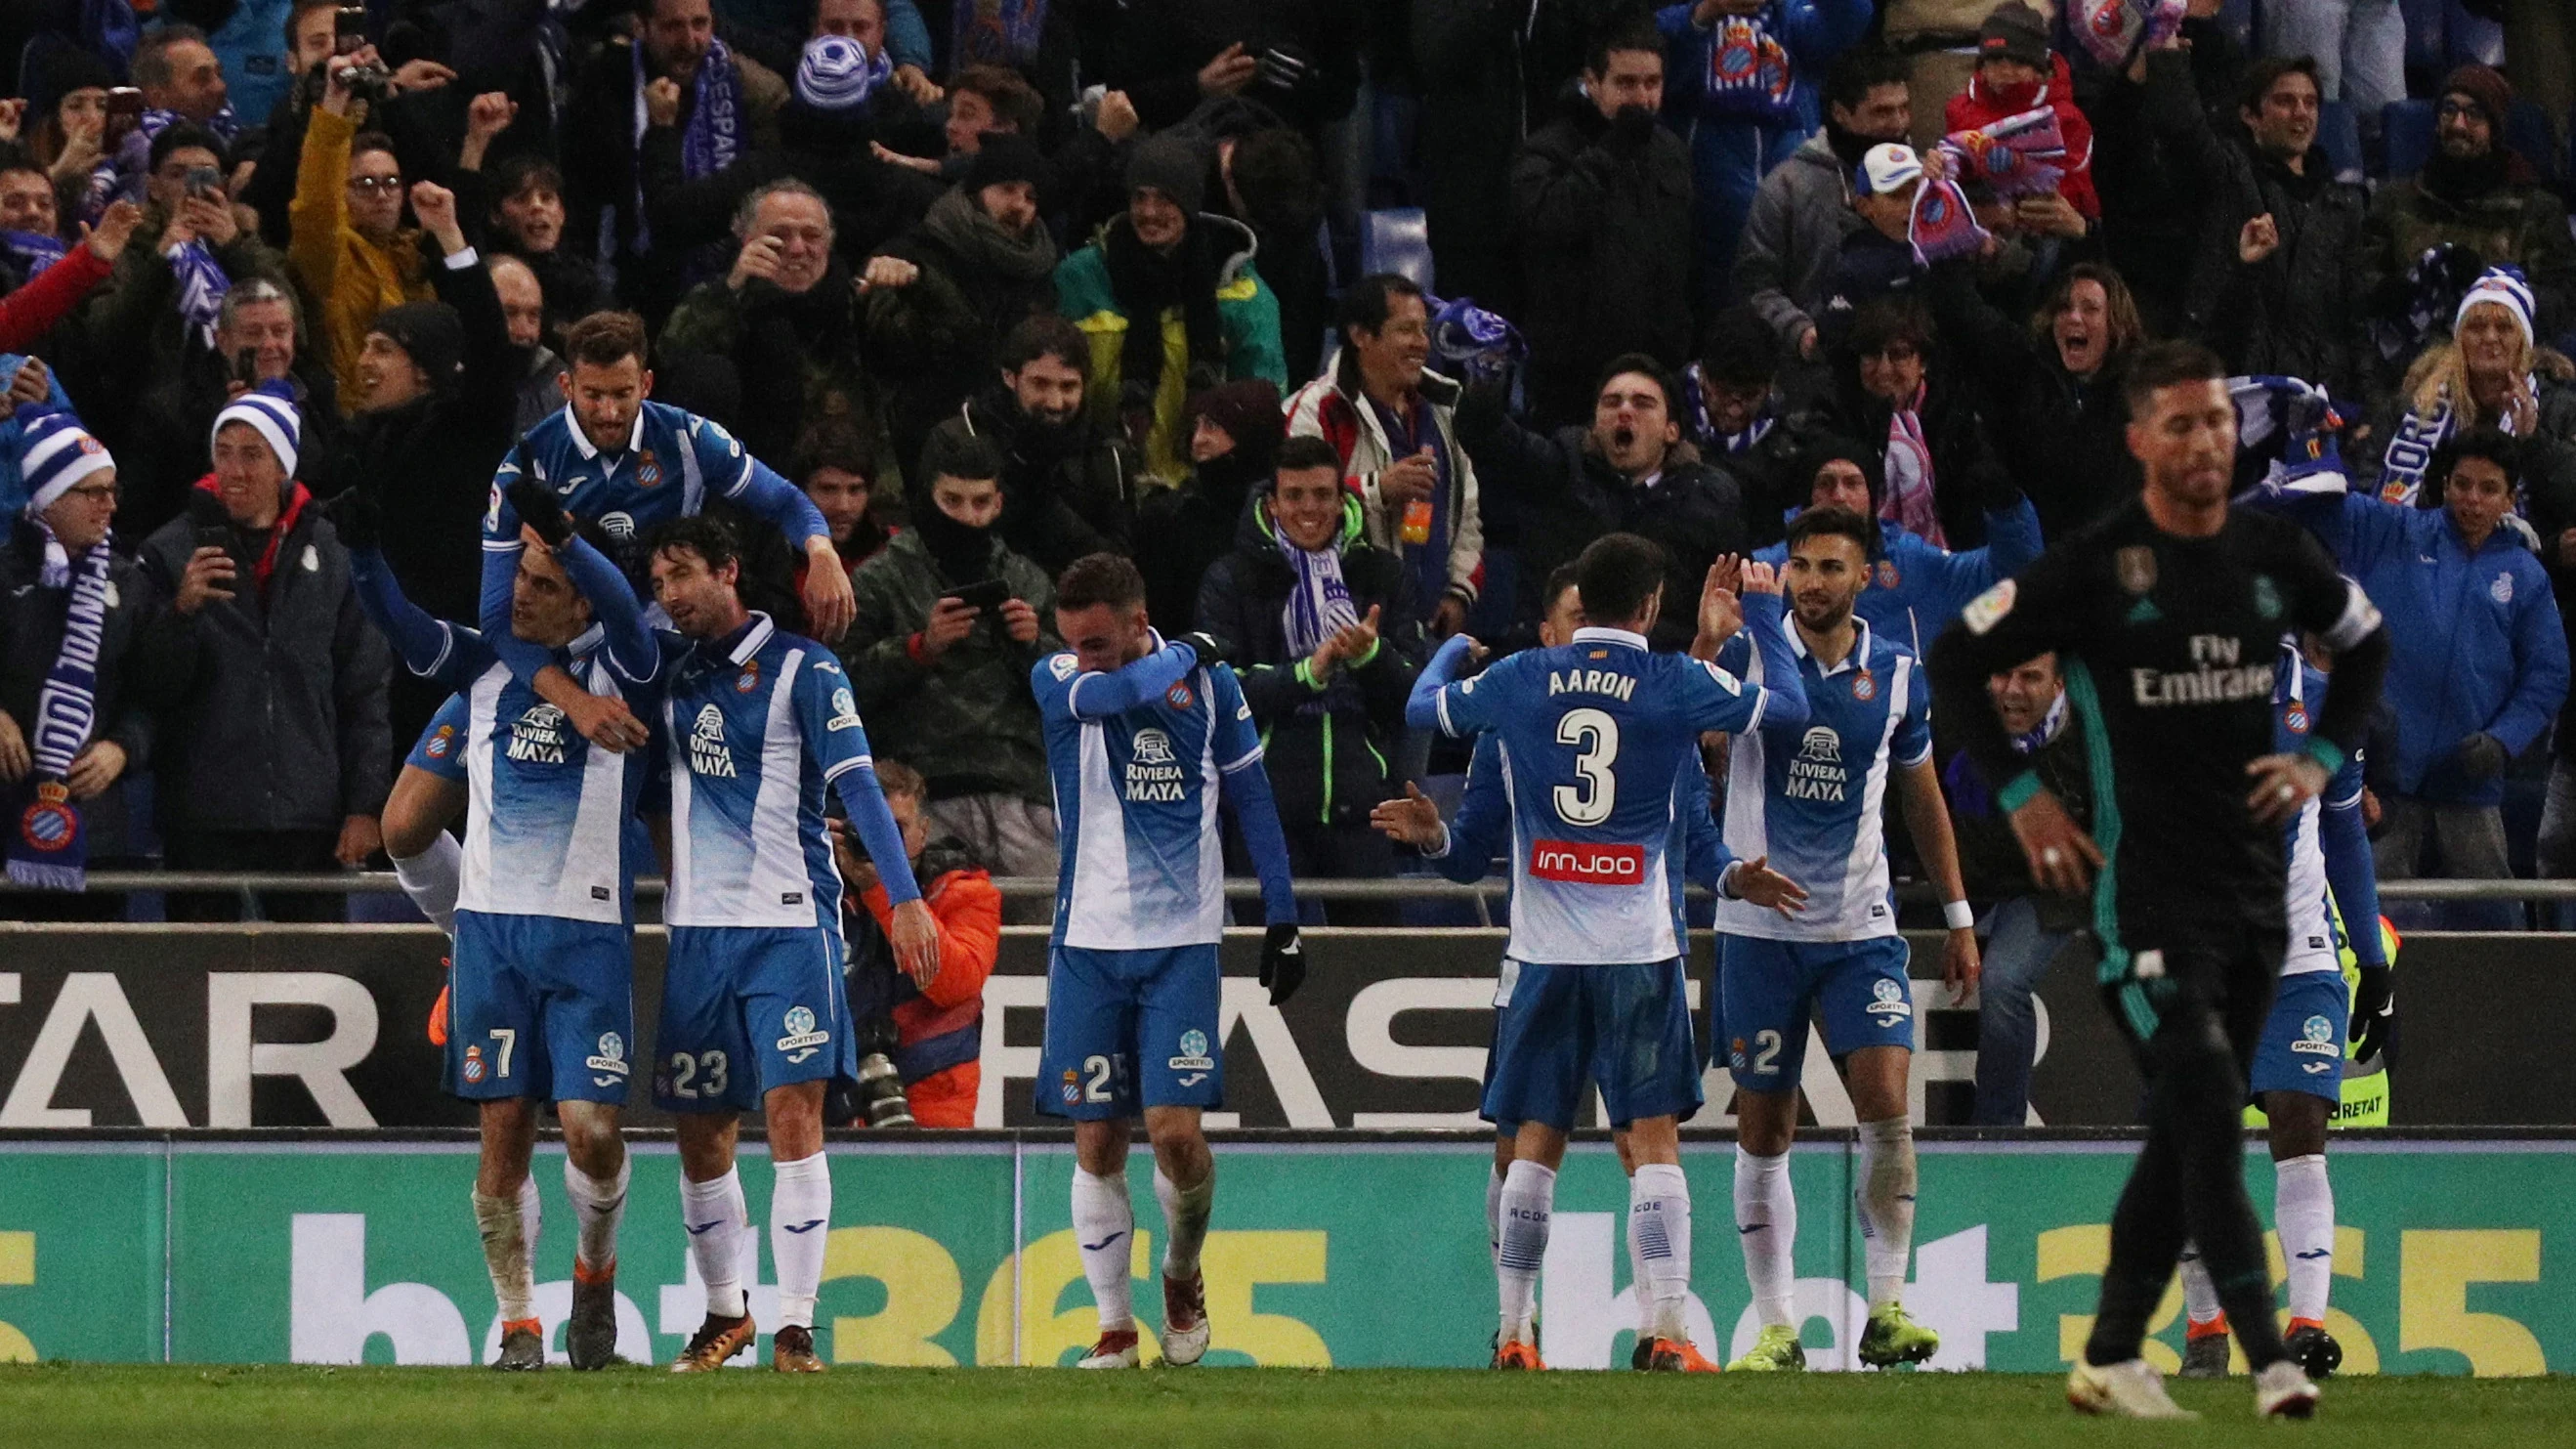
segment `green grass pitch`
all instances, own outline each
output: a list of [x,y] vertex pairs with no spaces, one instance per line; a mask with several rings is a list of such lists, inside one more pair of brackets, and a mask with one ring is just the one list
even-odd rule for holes
[[2054,1444],[2281,1445],[2304,1439],[2449,1448],[2576,1445],[2576,1379],[2373,1378],[2330,1382],[2321,1418],[2305,1426],[2254,1421],[2248,1381],[2176,1384],[2176,1398],[2208,1416],[2196,1425],[2085,1421],[2063,1406],[2060,1380],[2041,1376],[1916,1374],[1676,1379],[1611,1372],[1508,1376],[1452,1371],[1153,1370],[1092,1376],[1064,1370],[837,1370],[819,1378],[784,1380],[763,1369],[684,1379],[646,1368],[504,1377],[487,1370],[45,1366],[0,1368],[0,1442],[24,1446],[219,1445],[270,1449],[591,1446],[999,1445],[1019,1449],[1093,1445],[1409,1449],[1413,1446],[1652,1445],[1662,1449],[1727,1440],[1772,1449],[1853,1445],[1908,1449],[1993,1449]]

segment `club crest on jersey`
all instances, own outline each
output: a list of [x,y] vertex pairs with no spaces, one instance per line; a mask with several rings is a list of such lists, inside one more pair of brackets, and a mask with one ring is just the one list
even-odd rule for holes
[[776,1049],[786,1054],[790,1063],[799,1063],[811,1057],[824,1044],[830,1040],[830,1033],[816,1029],[816,1018],[809,1008],[799,1005],[791,1008],[784,1014],[782,1024],[786,1034],[775,1042]]
[[1175,1072],[1213,1072],[1215,1064],[1208,1054],[1209,1042],[1205,1033],[1194,1028],[1182,1033],[1178,1041],[1179,1054],[1168,1059],[1168,1067]]
[[1132,802],[1157,803],[1175,803],[1182,800],[1185,771],[1180,765],[1169,735],[1156,727],[1138,730],[1131,741],[1132,758],[1125,767],[1125,799]]
[[2158,564],[2152,548],[2143,545],[2123,547],[2115,553],[2115,572],[2121,588],[2131,595],[2142,596],[2152,591],[2158,579]]
[[690,763],[693,773],[713,778],[736,778],[737,772],[726,743],[722,713],[714,703],[703,706],[695,718],[689,743]]
[[1188,710],[1193,706],[1194,695],[1186,680],[1173,682],[1166,692],[1165,699],[1171,707],[1181,710]]
[[852,691],[846,688],[835,689],[831,703],[833,712],[827,723],[827,730],[836,732],[841,730],[859,728],[862,722],[856,708]]
[[430,759],[444,759],[452,751],[456,732],[453,726],[441,725],[426,746],[424,752]]
[[462,1079],[468,1084],[478,1084],[484,1079],[485,1069],[480,1044],[466,1046],[461,1068]]
[[1867,702],[1873,700],[1877,692],[1877,685],[1873,673],[1865,668],[1855,672],[1850,687],[1852,696],[1858,701]]
[[2497,575],[2489,587],[2488,591],[2491,598],[2497,605],[2510,605],[2514,596],[2514,584],[2512,576],[2508,571]]
[[514,762],[554,765],[564,764],[567,758],[566,715],[555,705],[541,703],[532,707],[511,724],[506,753],[508,759]]
[[2292,703],[2284,711],[2283,720],[2284,726],[2290,733],[2303,735],[2309,732],[2310,724],[2308,715],[2300,704]]
[[630,1070],[625,1058],[625,1045],[621,1036],[615,1032],[601,1033],[596,1044],[596,1053],[587,1059],[585,1065],[592,1071],[624,1075]]
[[1596,885],[1639,885],[1645,880],[1645,851],[1637,845],[1579,843],[1541,839],[1532,844],[1528,870],[1534,878],[1562,883]]
[[1879,1026],[1888,1026],[1898,1019],[1911,1015],[1911,1006],[1904,986],[1891,979],[1881,978],[1873,984],[1873,998],[1865,1009],[1866,1013],[1879,1019]]
[[739,694],[749,694],[758,688],[760,679],[759,663],[755,660],[745,661],[733,684],[735,691]]
[[650,449],[639,451],[636,479],[638,486],[649,489],[658,485],[663,477],[655,454]]
[[1876,566],[1876,586],[1882,589],[1893,590],[1900,585],[1902,574],[1892,559],[1881,559]]
[[1061,1101],[1067,1105],[1079,1104],[1080,1099],[1079,1073],[1074,1069],[1069,1068],[1063,1072],[1060,1088]]
[[1845,800],[1849,782],[1847,769],[1842,759],[1838,734],[1829,726],[1815,725],[1803,734],[1798,755],[1789,762],[1786,784],[1786,798],[1839,804]]
[[2337,1033],[2330,1018],[2322,1014],[2312,1014],[2302,1023],[2300,1040],[2292,1044],[2292,1051],[2299,1053],[2341,1056],[2341,1046],[2336,1040]]

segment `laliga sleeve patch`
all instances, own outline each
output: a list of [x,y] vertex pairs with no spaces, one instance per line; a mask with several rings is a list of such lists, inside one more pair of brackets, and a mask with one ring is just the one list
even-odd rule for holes
[[1078,666],[1076,657],[1068,652],[1054,656],[1049,662],[1049,669],[1054,678],[1060,681],[1070,678],[1076,671]]
[[1736,676],[1714,664],[1706,661],[1697,661],[1710,677],[1731,695],[1741,695],[1741,684]]
[[2010,613],[2017,599],[2017,583],[2011,579],[2005,579],[1984,592],[1968,604],[1962,613],[1962,618],[1972,634],[1983,635]]

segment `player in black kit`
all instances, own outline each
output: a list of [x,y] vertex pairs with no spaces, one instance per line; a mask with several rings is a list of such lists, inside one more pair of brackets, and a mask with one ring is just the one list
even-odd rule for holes
[[[1938,706],[1996,792],[2042,886],[2076,895],[2091,887],[2101,989],[2118,1025],[2132,1038],[2148,1088],[2148,1136],[2115,1210],[2096,1323],[2067,1393],[2084,1411],[2156,1418],[2182,1415],[2140,1353],[2146,1326],[2187,1239],[2198,1242],[2256,1378],[2258,1413],[2307,1416],[2317,1392],[2281,1346],[2258,1222],[2242,1182],[2239,1117],[2246,1077],[2286,948],[2284,827],[2363,738],[2389,653],[2378,611],[2308,534],[2281,520],[2228,509],[2237,424],[2220,361],[2196,344],[2160,344],[2141,351],[2128,372],[2128,446],[2144,467],[2145,492],[1974,601],[1934,646],[1929,665]],[[2030,771],[1986,698],[1986,679],[2053,649],[2089,742],[2095,833],[2088,839]],[[2274,754],[2270,698],[2281,638],[2310,631],[2339,655],[2330,690],[2303,753]]]

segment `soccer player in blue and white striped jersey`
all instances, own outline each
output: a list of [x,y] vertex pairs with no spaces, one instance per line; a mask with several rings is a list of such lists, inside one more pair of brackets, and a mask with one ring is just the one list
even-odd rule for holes
[[1219,945],[1225,919],[1219,803],[1229,811],[1260,877],[1267,930],[1260,980],[1281,1004],[1304,977],[1285,843],[1262,765],[1262,743],[1234,676],[1205,635],[1166,643],[1148,626],[1143,578],[1126,558],[1098,553],[1075,561],[1057,584],[1057,630],[1069,647],[1033,668],[1059,818],[1060,886],[1051,948],[1046,1036],[1036,1094],[1037,1110],[1076,1121],[1072,1226],[1098,1309],[1101,1336],[1080,1366],[1118,1369],[1139,1364],[1130,1275],[1133,1215],[1125,1171],[1133,1120],[1141,1114],[1156,1155],[1156,1192],[1166,1216],[1164,1362],[1195,1364],[1210,1341],[1199,1262],[1216,1184],[1200,1116],[1223,1102]]

